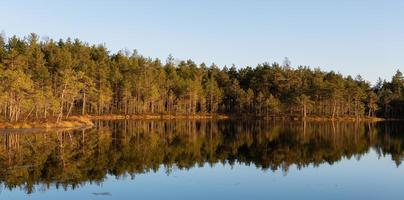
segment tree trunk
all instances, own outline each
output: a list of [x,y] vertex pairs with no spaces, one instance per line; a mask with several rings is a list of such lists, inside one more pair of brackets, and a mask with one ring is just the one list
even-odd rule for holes
[[63,112],[64,100],[64,94],[66,87],[66,85],[64,85],[64,90],[63,88],[61,98],[60,113],[58,114],[57,121],[58,123],[63,116]]
[[333,120],[335,118],[336,108],[336,103],[334,100],[333,105],[332,118]]
[[26,121],[29,117],[33,111],[35,107],[33,107],[25,118],[24,121]]
[[68,112],[66,116],[67,117],[69,117],[70,114],[74,104],[74,99],[70,104]]
[[84,91],[83,95],[83,99],[82,110],[82,115],[85,115],[85,111],[86,107],[85,109],[86,105],[86,94]]
[[45,102],[44,111],[44,116],[46,120],[47,117],[47,106]]

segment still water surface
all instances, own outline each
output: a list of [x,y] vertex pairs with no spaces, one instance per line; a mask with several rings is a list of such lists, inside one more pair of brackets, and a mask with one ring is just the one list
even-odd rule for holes
[[380,123],[376,124],[354,123],[320,123],[249,121],[181,121],[100,121],[95,128],[85,130],[69,131],[35,132],[2,131],[0,138],[0,199],[133,199],[337,199],[404,199],[404,170],[401,164],[404,157],[404,123]]

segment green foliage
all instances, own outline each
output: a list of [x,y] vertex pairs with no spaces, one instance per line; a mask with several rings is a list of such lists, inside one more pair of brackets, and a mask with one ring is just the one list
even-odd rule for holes
[[390,82],[380,81],[373,87],[359,76],[354,79],[334,72],[327,72],[303,66],[293,69],[288,58],[283,65],[264,63],[254,68],[250,67],[238,69],[234,66],[220,69],[213,63],[209,68],[203,63],[199,66],[191,60],[177,62],[171,55],[163,65],[160,60],[143,57],[135,51],[131,53],[122,51],[112,55],[103,45],[91,46],[79,40],[40,41],[35,33],[24,39],[20,39],[15,36],[7,40],[0,37],[0,112],[3,119],[13,121],[31,118],[63,117],[73,114],[91,114],[95,115],[108,114],[185,114],[208,113],[245,114],[263,116],[291,116],[352,117],[377,116],[398,118],[404,116],[404,78],[399,70]]

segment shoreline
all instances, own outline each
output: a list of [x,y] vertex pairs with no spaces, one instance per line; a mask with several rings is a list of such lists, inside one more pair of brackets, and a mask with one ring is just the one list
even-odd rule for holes
[[164,120],[185,119],[231,119],[233,118],[229,115],[219,114],[188,114],[190,115],[182,114],[177,114],[179,115],[173,114],[145,114],[125,115],[121,115],[112,114],[108,115],[88,115],[89,119],[94,120],[157,120],[159,119]]
[[248,115],[237,115],[233,114],[229,115],[225,114],[188,114],[190,115],[182,114],[177,115],[175,114],[146,114],[124,115],[111,114],[109,115],[89,115],[88,117],[92,120],[165,120],[188,119],[192,120],[203,119],[208,119],[221,120],[226,119],[233,120],[231,119],[244,120],[279,120],[298,121],[321,122],[326,122],[330,121],[341,122],[353,122],[357,121],[362,122],[369,122],[392,121],[400,121],[404,120],[404,119],[389,119],[374,117],[363,117],[359,118],[353,117],[334,117],[336,118],[328,117],[309,116],[305,118],[298,116],[270,116]]
[[86,128],[90,128],[94,126],[94,125],[90,118],[89,118],[85,116],[72,116],[70,117],[62,120],[58,122],[54,119],[42,120],[38,121],[18,122],[14,123],[6,122],[0,122],[0,129],[45,129],[43,130],[50,129],[65,129]]
[[0,122],[0,129],[67,129],[86,128],[90,128],[94,126],[93,120],[205,120],[203,119],[210,120],[262,120],[289,121],[326,122],[364,122],[373,123],[385,121],[402,121],[403,119],[389,119],[373,117],[364,117],[360,118],[350,117],[337,117],[335,118],[327,117],[309,116],[305,118],[298,116],[268,116],[246,115],[206,114],[192,114],[188,115],[184,114],[147,114],[125,115],[108,114],[110,115],[96,115],[74,116],[64,119],[56,123],[56,119],[52,119],[36,121],[22,122],[13,123],[7,122]]

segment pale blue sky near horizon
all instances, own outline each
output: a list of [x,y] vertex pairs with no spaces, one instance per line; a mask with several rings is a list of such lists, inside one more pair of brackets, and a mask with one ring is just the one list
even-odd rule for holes
[[208,0],[204,1],[170,0],[129,1],[121,0],[73,0],[67,1],[53,0],[24,1],[20,0],[0,0],[0,30],[4,30],[8,37],[15,35],[23,37],[32,32],[55,39],[71,37],[80,39],[91,44],[105,44],[112,53],[122,49],[136,49],[144,56],[165,60],[169,54],[181,60],[191,59],[198,63],[204,62],[208,64],[215,63],[220,67],[234,64],[238,67],[253,66],[265,62],[282,62],[286,56],[291,60],[292,66],[305,65],[313,68],[318,67],[324,70],[333,70],[342,74],[355,76],[359,74],[365,79],[375,83],[378,77],[389,80],[397,69],[404,71],[404,1],[396,0],[342,0],[338,1],[330,0],[243,0]]

